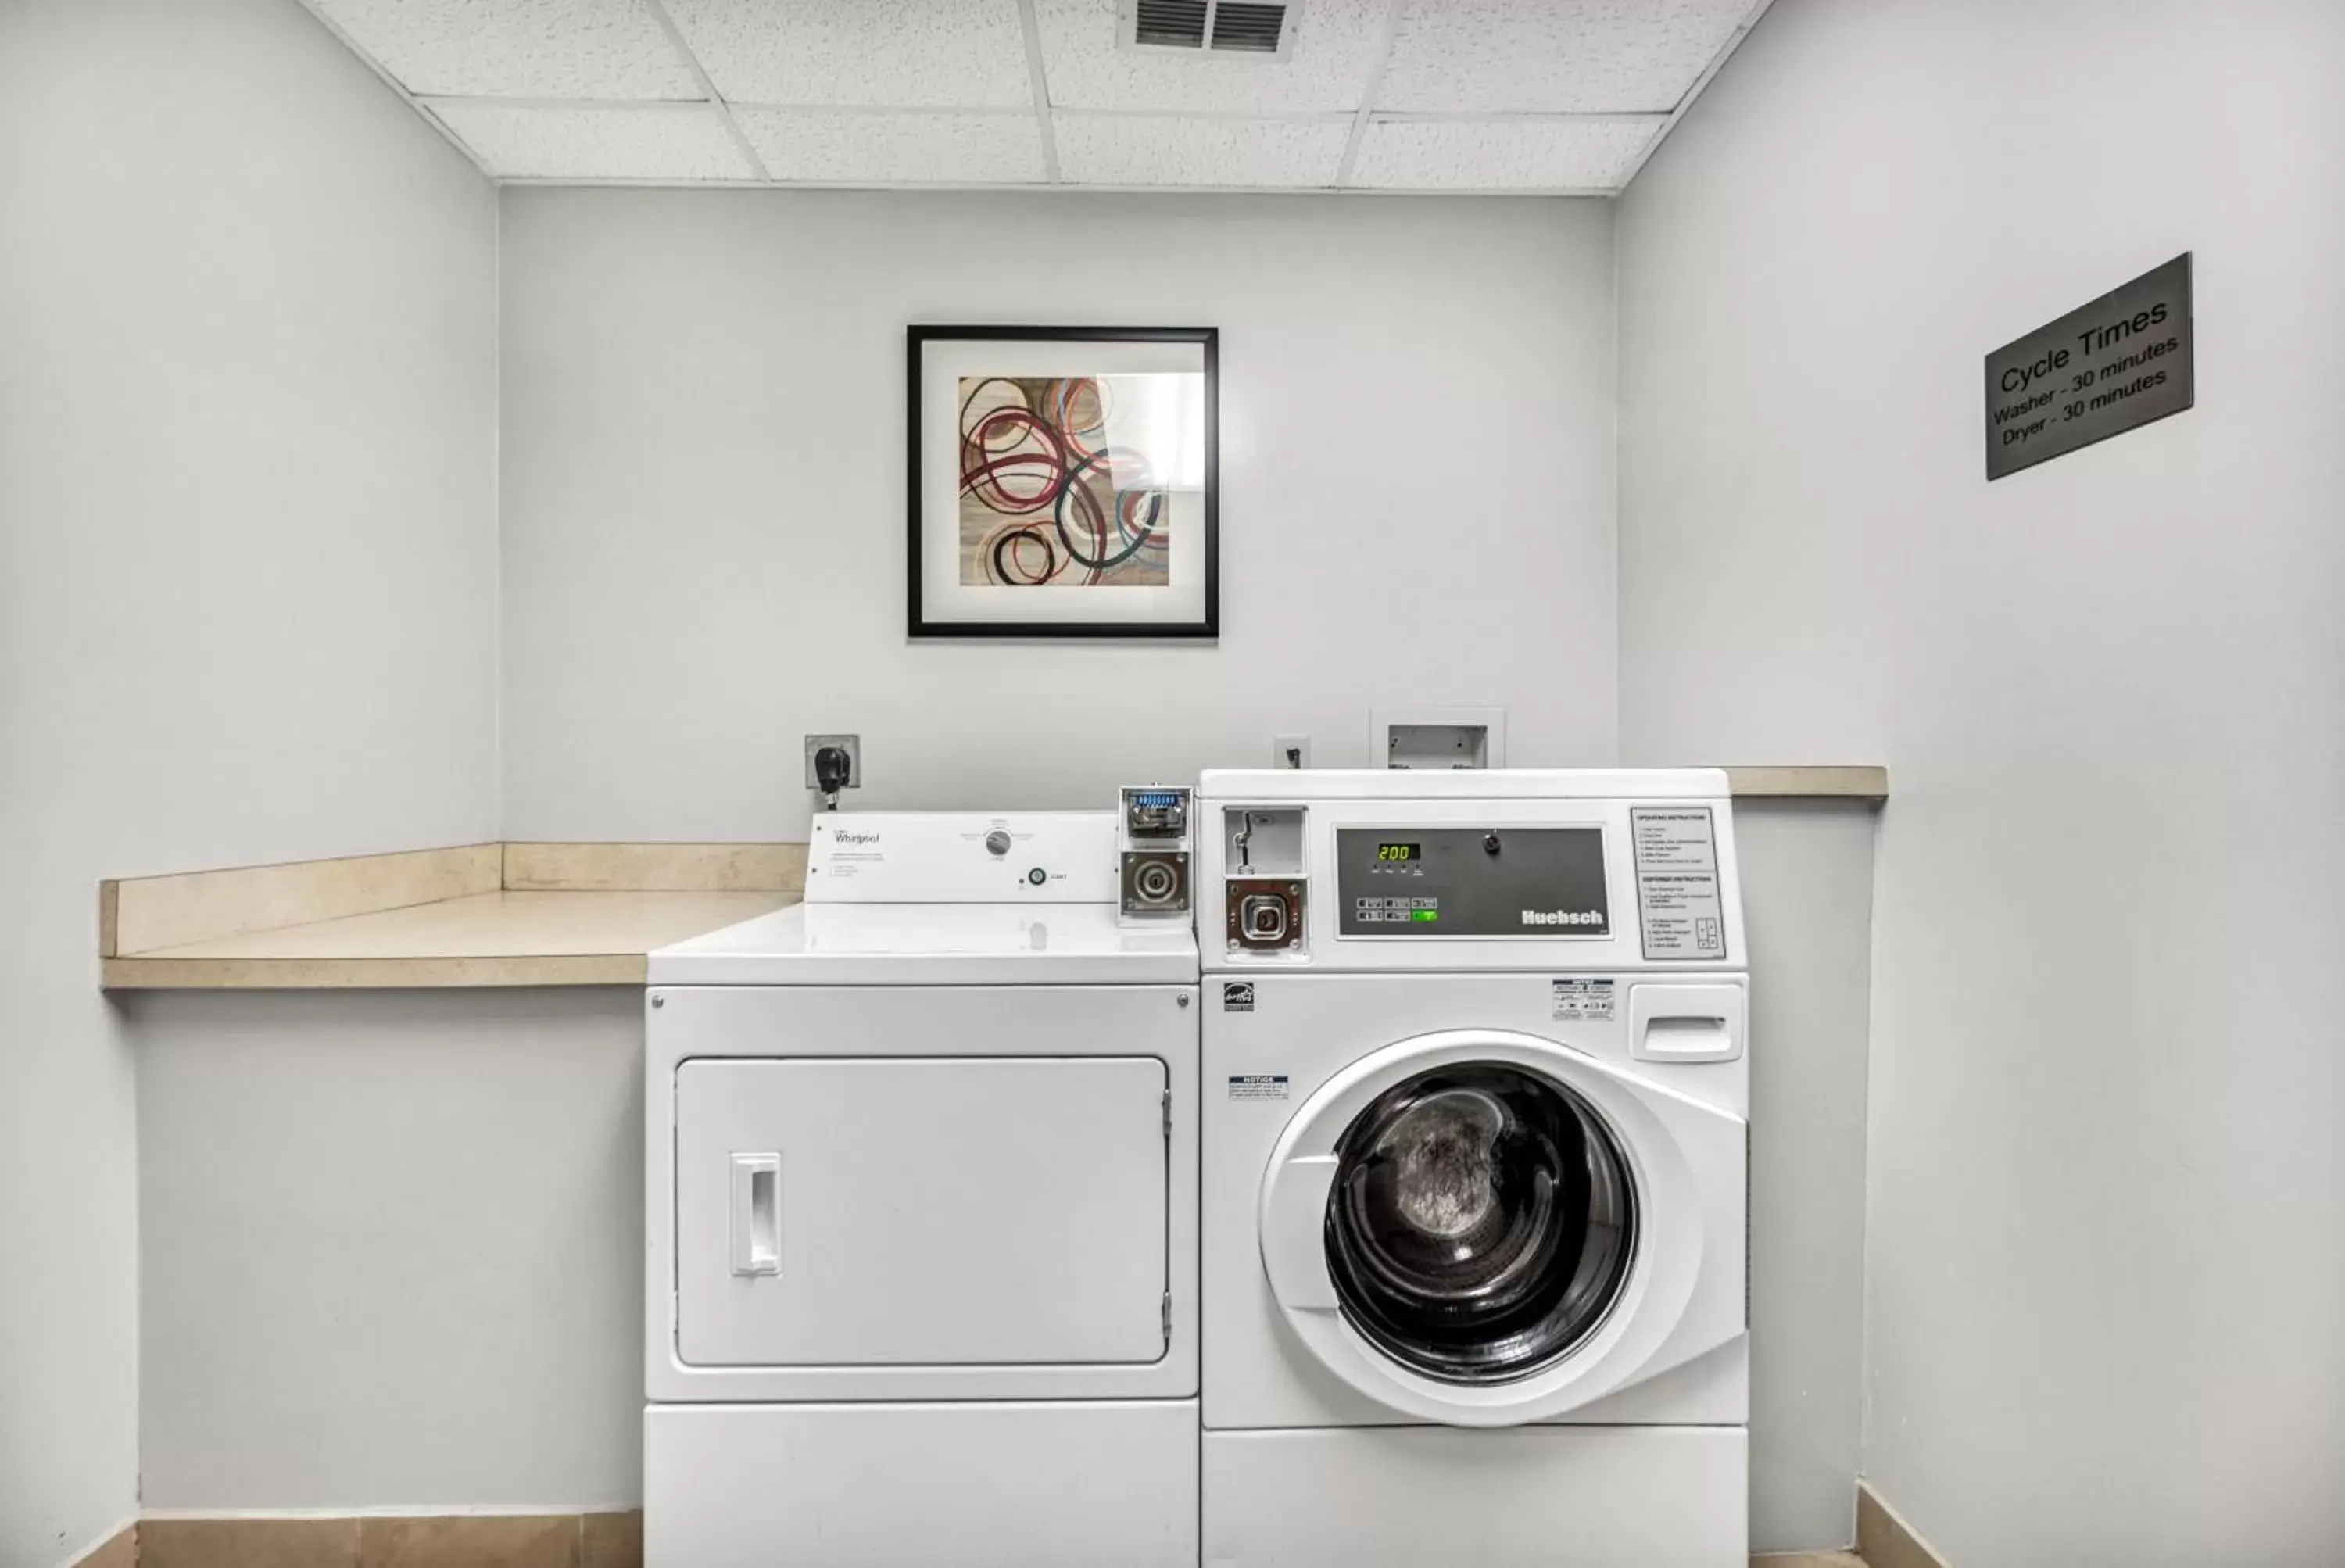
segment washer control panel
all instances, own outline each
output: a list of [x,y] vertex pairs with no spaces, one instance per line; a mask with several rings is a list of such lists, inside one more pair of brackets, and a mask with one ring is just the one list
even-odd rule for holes
[[1528,828],[1493,824],[1480,827],[1340,828],[1335,830],[1338,934],[1346,937],[1605,937],[1611,934],[1603,830],[1599,827]]

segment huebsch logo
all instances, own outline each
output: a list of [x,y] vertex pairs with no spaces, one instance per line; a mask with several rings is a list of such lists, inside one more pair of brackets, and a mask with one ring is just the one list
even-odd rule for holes
[[1526,926],[1603,926],[1606,919],[1600,911],[1543,911],[1526,909],[1520,911],[1520,923]]

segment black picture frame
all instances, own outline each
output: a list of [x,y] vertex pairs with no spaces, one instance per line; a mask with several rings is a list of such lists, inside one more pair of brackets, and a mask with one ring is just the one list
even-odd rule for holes
[[[915,324],[907,328],[907,532],[908,636],[913,638],[1216,638],[1219,609],[1218,328],[1207,327],[1154,327]],[[934,620],[924,614],[923,547],[927,520],[923,512],[923,448],[929,438],[922,424],[924,356],[928,345],[940,341],[1190,343],[1201,349],[1203,400],[1203,614],[1195,619],[1155,621],[1009,621]]]

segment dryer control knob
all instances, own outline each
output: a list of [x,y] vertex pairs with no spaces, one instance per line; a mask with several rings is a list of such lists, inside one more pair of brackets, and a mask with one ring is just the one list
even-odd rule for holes
[[996,857],[1001,857],[1007,854],[1012,844],[1011,835],[1005,830],[996,829],[987,834],[983,842],[988,852]]

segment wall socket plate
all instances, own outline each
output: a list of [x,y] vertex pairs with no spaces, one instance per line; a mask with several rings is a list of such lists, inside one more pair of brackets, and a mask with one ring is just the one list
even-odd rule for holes
[[1282,734],[1274,736],[1272,766],[1278,769],[1307,769],[1311,766],[1310,748],[1311,737],[1307,734]]
[[816,752],[823,747],[836,746],[845,748],[848,758],[848,773],[845,788],[858,789],[863,781],[859,750],[859,736],[853,734],[809,734],[805,736],[805,788],[809,790],[818,789],[815,768]]

